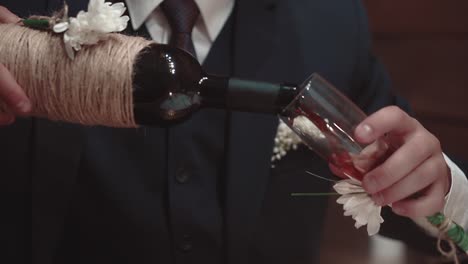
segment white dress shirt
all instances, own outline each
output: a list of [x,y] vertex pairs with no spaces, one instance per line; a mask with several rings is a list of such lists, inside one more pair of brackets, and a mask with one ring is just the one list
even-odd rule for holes
[[[200,11],[200,15],[196,23],[192,33],[192,37],[198,60],[201,64],[206,58],[214,41],[221,31],[230,14],[232,13],[234,5],[234,0],[194,0],[198,6]],[[163,0],[126,0],[127,5],[130,14],[132,27],[136,30],[144,24],[153,40],[159,43],[168,43],[170,36],[170,27],[164,15],[159,6]],[[450,191],[446,197],[446,202],[444,210],[445,215],[462,226],[466,231],[468,228],[468,210],[466,205],[468,202],[468,180],[463,172],[449,158],[443,155],[451,171],[452,183]],[[412,219],[434,235],[433,228],[427,225],[425,219]]]
[[452,176],[452,182],[450,192],[447,197],[446,204],[444,211],[445,215],[459,224],[468,232],[468,180],[463,171],[447,157],[444,155],[446,161],[450,168]]
[[[204,62],[213,43],[219,34],[232,11],[234,6],[234,0],[194,0],[198,6],[200,11],[200,15],[196,22],[192,33],[192,37],[197,57],[200,63]],[[133,29],[139,29],[144,23],[149,33],[153,40],[159,43],[167,44],[170,38],[170,27],[159,5],[164,1],[162,0],[126,0],[130,15]]]

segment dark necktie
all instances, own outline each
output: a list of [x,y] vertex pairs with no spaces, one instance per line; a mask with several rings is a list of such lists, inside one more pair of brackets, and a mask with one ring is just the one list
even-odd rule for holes
[[168,21],[172,31],[170,40],[169,44],[175,46],[184,50],[196,57],[194,46],[191,35],[192,30],[199,15],[199,10],[197,4],[192,0],[165,0],[161,5],[162,10],[164,13]]

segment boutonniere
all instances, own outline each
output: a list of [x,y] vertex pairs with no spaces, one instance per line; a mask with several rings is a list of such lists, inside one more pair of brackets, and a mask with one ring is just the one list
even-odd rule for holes
[[75,51],[79,51],[83,45],[93,45],[107,38],[109,33],[123,31],[127,26],[129,20],[129,16],[122,16],[126,9],[124,3],[121,2],[112,4],[103,0],[90,0],[87,11],[80,11],[76,17],[68,17],[68,8],[66,4],[61,12],[50,18],[46,17],[32,17],[20,21],[26,26],[48,30],[58,34],[63,34],[63,38],[65,49],[69,58],[74,60]]
[[301,143],[301,139],[280,119],[276,135],[274,141],[273,153],[271,159],[273,169],[275,167],[275,163],[282,159],[290,150],[296,150]]

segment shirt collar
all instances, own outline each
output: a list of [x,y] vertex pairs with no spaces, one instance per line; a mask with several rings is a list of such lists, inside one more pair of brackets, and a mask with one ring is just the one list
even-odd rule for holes
[[[211,40],[214,40],[223,27],[233,8],[234,4],[234,0],[195,0],[200,10],[200,14],[204,22]],[[127,5],[131,19],[131,23],[134,30],[135,30],[141,27],[150,15],[164,0],[126,0]]]
[[126,0],[127,7],[131,18],[131,23],[134,30],[140,28],[153,11],[161,4],[163,0]]
[[200,9],[200,13],[205,23],[210,39],[213,41],[216,37],[223,27],[230,14],[233,9],[234,4],[234,0],[195,0]]

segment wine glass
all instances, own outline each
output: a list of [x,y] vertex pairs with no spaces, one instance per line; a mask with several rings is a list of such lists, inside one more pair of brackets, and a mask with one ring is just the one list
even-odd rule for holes
[[376,166],[376,161],[384,156],[388,149],[388,145],[383,141],[376,142],[371,148],[361,144],[354,139],[354,131],[357,125],[361,123],[366,117],[366,114],[351,101],[328,82],[318,74],[314,73],[302,84],[299,94],[284,109],[280,114],[281,120],[287,124],[301,139],[305,144],[319,155],[346,176],[359,180],[361,180],[365,171],[370,169],[372,165]]

